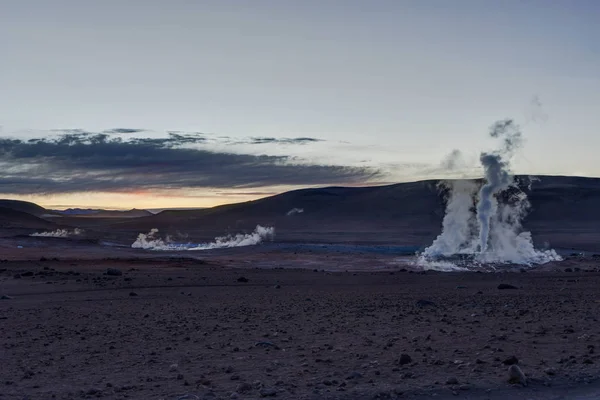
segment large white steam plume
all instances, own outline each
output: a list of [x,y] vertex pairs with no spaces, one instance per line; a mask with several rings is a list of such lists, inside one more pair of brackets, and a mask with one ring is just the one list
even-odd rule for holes
[[251,234],[245,234],[229,235],[215,238],[213,242],[196,244],[192,243],[182,244],[174,243],[168,235],[164,240],[158,236],[158,229],[152,229],[149,233],[145,234],[141,233],[131,247],[136,248],[152,250],[172,251],[181,250],[206,250],[224,248],[238,247],[256,245],[269,238],[274,238],[274,227],[265,227],[258,225]]
[[71,231],[64,229],[58,229],[54,231],[33,233],[28,236],[34,237],[44,237],[65,238],[74,236],[78,236],[84,233],[84,229],[76,228]]
[[490,131],[490,137],[502,139],[503,143],[500,149],[490,153],[482,153],[479,159],[484,171],[484,181],[480,188],[474,181],[460,180],[444,182],[449,191],[442,231],[432,244],[419,255],[418,264],[426,267],[430,265],[434,267],[445,258],[454,256],[467,255],[480,263],[507,263],[529,265],[562,259],[554,250],[541,251],[534,248],[530,232],[522,232],[522,220],[530,206],[526,194],[519,188],[510,171],[509,164],[511,158],[522,143],[522,135],[518,126],[511,120],[495,122]]

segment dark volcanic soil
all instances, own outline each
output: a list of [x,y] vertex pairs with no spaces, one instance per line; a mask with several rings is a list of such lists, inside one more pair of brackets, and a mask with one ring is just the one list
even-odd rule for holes
[[[600,308],[598,260],[572,261],[567,265],[580,271],[553,270],[518,273],[315,272],[311,270],[230,268],[241,263],[233,253],[230,260],[149,259],[56,261],[7,261],[0,264],[0,294],[11,298],[0,300],[0,399],[228,399],[232,398],[337,399],[452,398],[495,399],[592,399],[600,369]],[[514,356],[527,377],[529,386],[508,384],[508,364]],[[117,268],[123,275],[105,275],[107,268]],[[497,289],[501,283],[514,285],[516,289]]]

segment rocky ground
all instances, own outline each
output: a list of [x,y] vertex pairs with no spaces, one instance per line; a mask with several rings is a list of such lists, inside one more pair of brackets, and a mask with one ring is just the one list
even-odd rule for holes
[[507,273],[451,273],[403,271],[367,272],[326,272],[318,270],[230,268],[240,263],[233,259],[199,260],[148,258],[77,260],[45,258],[36,261],[16,260],[0,262],[0,399],[250,399],[265,398],[300,399],[348,399],[443,398],[504,399],[592,398],[600,372],[600,277],[598,260],[569,261],[569,268]]

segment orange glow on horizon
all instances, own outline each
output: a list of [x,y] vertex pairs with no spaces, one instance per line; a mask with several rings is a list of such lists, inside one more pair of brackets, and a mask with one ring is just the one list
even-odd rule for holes
[[205,197],[195,197],[172,195],[160,195],[136,192],[137,193],[86,193],[70,194],[3,196],[1,197],[32,202],[49,209],[84,208],[96,208],[122,210],[135,208],[140,209],[171,208],[201,208],[212,207],[225,204],[254,200],[267,196],[245,195],[212,195]]

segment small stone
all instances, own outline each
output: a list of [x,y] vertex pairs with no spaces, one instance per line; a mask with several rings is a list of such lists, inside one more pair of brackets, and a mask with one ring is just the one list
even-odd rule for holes
[[0,298],[2,300],[9,300],[13,298],[7,295],[2,295]]
[[261,397],[273,397],[277,395],[277,391],[275,389],[271,388],[264,388],[260,390],[259,393]]
[[237,279],[237,282],[245,283],[249,282],[249,279],[243,276],[242,276]]
[[276,286],[275,284],[275,289],[280,289],[281,287],[281,285],[277,284]]
[[515,364],[514,364],[510,366],[508,370],[509,374],[509,383],[513,384],[518,383],[520,383],[527,387],[527,379],[521,369]]
[[118,269],[114,268],[108,268],[106,271],[106,275],[111,276],[120,276],[122,275],[122,271]]
[[517,357],[513,356],[510,357],[506,359],[502,362],[505,365],[511,365],[518,364],[519,361]]
[[500,290],[513,289],[518,289],[517,287],[509,284],[501,283],[503,284],[499,284],[497,288]]
[[232,394],[231,392],[230,399],[239,399],[239,394],[237,392],[233,392]]
[[262,341],[255,343],[256,348],[257,347],[269,348],[271,347],[278,350],[279,348],[278,346],[271,342],[267,341]]
[[416,306],[421,308],[428,307],[437,307],[437,306],[434,302],[427,300],[421,299],[416,302]]
[[133,296],[131,297],[136,296],[137,296],[139,295],[135,292],[131,292],[130,291],[129,296]]
[[24,277],[29,277],[34,276],[34,273],[31,271],[27,271],[23,273],[20,275]]
[[401,354],[399,359],[398,360],[398,364],[400,365],[404,365],[409,364],[412,362],[412,358],[407,354]]
[[252,390],[253,388],[251,384],[246,382],[243,382],[239,384],[236,389],[236,392],[242,393],[246,393]]
[[178,367],[178,364],[174,363],[175,364],[171,364],[169,368],[169,371],[174,372],[172,371],[177,371]]
[[548,368],[543,371],[547,374],[547,375],[552,376],[556,374],[556,371],[552,368]]
[[351,380],[358,379],[362,378],[363,375],[360,373],[356,371],[352,371],[346,378],[347,380]]
[[449,378],[446,382],[447,385],[457,385],[459,383],[457,378],[453,377]]

